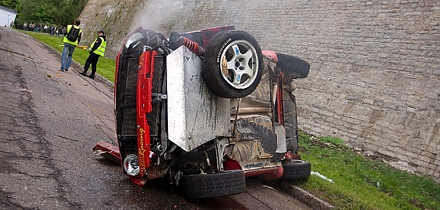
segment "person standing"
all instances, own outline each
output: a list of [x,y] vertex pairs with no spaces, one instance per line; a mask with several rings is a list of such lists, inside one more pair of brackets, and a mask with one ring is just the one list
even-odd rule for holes
[[[67,32],[63,39],[64,45],[61,58],[61,67],[60,71],[67,71],[71,64],[72,60],[72,56],[74,52],[74,50],[77,45],[81,40],[82,30],[79,26],[81,22],[79,21],[81,20],[75,20],[74,25],[68,25],[67,28]],[[70,39],[67,37],[71,34],[68,33],[72,31],[78,33],[73,35],[74,39]]]
[[89,50],[89,56],[86,61],[84,67],[84,71],[79,74],[86,76],[87,76],[87,74],[87,72],[91,64],[91,69],[92,71],[90,75],[88,75],[90,78],[94,79],[96,70],[97,63],[100,56],[104,56],[106,48],[106,37],[104,33],[104,31],[100,30],[96,32],[98,33],[98,38],[90,45]]

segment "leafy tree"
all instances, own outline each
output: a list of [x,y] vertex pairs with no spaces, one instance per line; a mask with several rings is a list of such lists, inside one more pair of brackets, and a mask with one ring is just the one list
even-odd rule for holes
[[17,10],[16,24],[21,24],[25,22],[35,22],[45,24],[54,24],[60,26],[64,26],[73,23],[78,17],[81,13],[87,3],[88,0],[0,0],[0,5],[5,7]]
[[16,7],[18,4],[19,0],[0,0],[0,6],[7,7],[5,8],[15,9],[16,11]]
[[53,23],[53,18],[56,12],[55,5],[53,0],[21,0],[18,7],[18,14],[17,16],[21,19],[26,20],[30,22],[49,23]]

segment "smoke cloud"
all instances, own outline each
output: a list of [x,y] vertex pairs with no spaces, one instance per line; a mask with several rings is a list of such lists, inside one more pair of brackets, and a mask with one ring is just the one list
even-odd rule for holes
[[139,10],[134,18],[131,30],[132,31],[139,27],[142,27],[146,29],[150,29],[164,34],[166,37],[171,30],[180,29],[184,27],[185,23],[194,13],[193,11],[198,7],[197,3],[195,1],[183,0],[172,1],[154,0],[147,0],[144,4],[142,9]]

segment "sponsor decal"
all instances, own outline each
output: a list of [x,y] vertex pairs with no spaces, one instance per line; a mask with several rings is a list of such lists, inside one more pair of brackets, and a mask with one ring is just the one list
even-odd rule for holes
[[142,127],[140,128],[139,129],[139,141],[140,147],[138,149],[138,154],[139,158],[138,159],[139,163],[139,167],[142,169],[145,169],[146,167],[145,158],[145,150],[144,137],[145,131]]

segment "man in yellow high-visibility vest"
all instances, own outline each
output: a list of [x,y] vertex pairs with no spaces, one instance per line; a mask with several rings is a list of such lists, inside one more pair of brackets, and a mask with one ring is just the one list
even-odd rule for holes
[[100,30],[96,32],[98,32],[98,38],[90,45],[89,52],[89,57],[88,57],[84,66],[84,71],[79,74],[86,76],[87,76],[87,74],[87,72],[91,64],[92,70],[92,71],[90,75],[88,75],[90,78],[94,79],[96,70],[96,67],[99,57],[105,55],[106,45],[106,37],[104,33],[104,31]]

